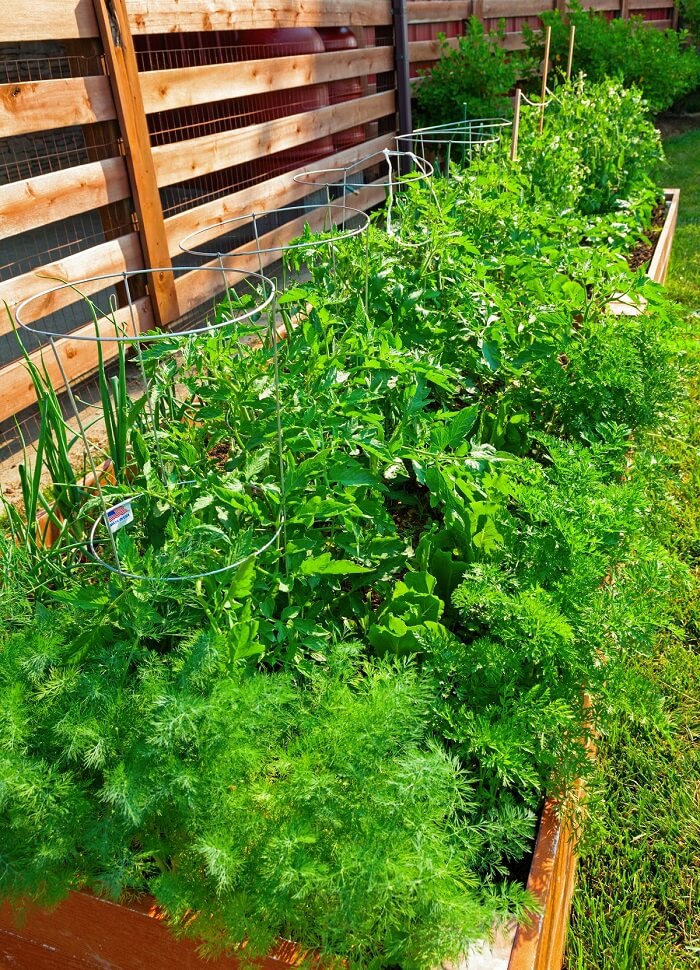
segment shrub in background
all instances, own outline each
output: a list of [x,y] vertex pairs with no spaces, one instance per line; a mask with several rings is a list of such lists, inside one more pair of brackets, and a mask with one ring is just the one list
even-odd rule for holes
[[486,32],[482,23],[473,16],[467,23],[465,34],[458,39],[457,49],[450,48],[444,35],[440,35],[443,53],[430,72],[424,72],[424,78],[418,87],[417,96],[420,123],[426,125],[444,124],[466,118],[480,118],[508,116],[513,112],[508,95],[519,77],[521,61],[504,50],[500,42],[505,34],[502,22],[498,31]]
[[584,72],[591,81],[599,81],[606,77],[619,77],[627,87],[636,86],[641,90],[651,112],[655,114],[665,110],[700,84],[700,55],[687,41],[687,32],[670,30],[660,31],[646,26],[641,18],[607,20],[593,11],[585,11],[577,1],[570,6],[565,19],[559,10],[542,13],[543,30],[534,31],[526,25],[523,29],[528,54],[539,64],[544,54],[544,30],[548,25],[552,27],[551,56],[553,64],[563,69],[566,64],[571,23],[576,26],[573,72]]
[[677,0],[676,5],[680,14],[682,26],[687,29],[697,45],[700,45],[700,0]]

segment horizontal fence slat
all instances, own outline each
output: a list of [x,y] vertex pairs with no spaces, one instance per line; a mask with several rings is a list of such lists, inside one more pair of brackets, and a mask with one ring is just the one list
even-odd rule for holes
[[130,189],[125,163],[121,156],[102,161],[89,163],[71,168],[0,186],[0,239],[5,239],[58,220],[68,218],[129,197]]
[[2,0],[2,20],[0,24],[0,42],[5,43],[38,41],[97,37],[99,32],[91,0],[13,0]]
[[222,64],[145,72],[141,74],[141,84],[146,113],[151,113],[313,84],[325,83],[393,70],[393,48],[381,47],[285,57],[259,59],[233,64]]
[[583,5],[585,9],[590,9],[598,12],[609,11],[621,11],[621,4],[620,0],[586,0]]
[[[323,228],[328,223],[328,210],[326,206],[320,206],[316,211],[295,219],[260,237],[259,241],[254,240],[235,250],[236,259],[235,263],[236,269],[245,272],[257,272],[262,262],[263,267],[277,261],[281,257],[279,252],[261,253],[260,258],[256,252],[258,246],[263,249],[283,246],[302,234],[306,224],[316,231]],[[212,274],[209,269],[199,269],[179,278],[176,283],[180,307],[185,312],[198,306],[215,295],[222,287],[217,274]],[[386,194],[384,186],[371,184],[359,190],[357,194],[345,198],[353,208],[368,208],[383,201]],[[216,260],[206,265],[210,267],[218,267],[220,263]],[[339,221],[342,217],[340,211],[334,221]]]
[[[39,268],[33,271],[0,283],[0,305],[6,302],[11,310],[23,300],[56,286],[62,281],[74,282],[100,275],[144,268],[138,234],[134,232],[83,251]],[[23,314],[23,321],[29,323],[81,300],[81,294],[72,289],[66,288],[31,303]],[[80,287],[81,293],[90,295],[99,291],[109,285],[109,281],[87,283]],[[0,314],[0,336],[12,331],[12,325],[6,314]]]
[[672,3],[659,2],[659,0],[631,0],[630,5],[630,15],[631,15],[638,11],[655,10],[662,11],[671,11],[674,9]]
[[473,0],[407,0],[407,21],[412,24],[444,22],[449,21],[459,21],[468,19],[473,13]]
[[548,3],[541,0],[483,0],[483,18],[506,18],[530,16],[535,16],[545,11],[551,11],[553,7],[552,0]]
[[221,0],[128,0],[128,11],[131,28],[135,34],[286,27],[352,26],[374,26],[390,24],[392,20],[390,0],[250,0],[246,2],[226,3]]
[[155,147],[153,153],[159,187],[165,186],[229,167],[262,158],[370,121],[391,114],[395,109],[395,91],[390,91],[266,122],[227,132],[204,136],[186,141]]
[[[97,349],[95,341],[75,339],[80,336],[95,335],[94,323],[89,323],[67,336],[55,341],[55,345],[68,379],[71,383],[77,381],[95,371],[97,367]],[[0,384],[2,391],[0,398],[0,423],[35,403],[36,397],[31,379],[22,360],[18,360],[0,371]],[[39,363],[43,359],[50,378],[55,388],[60,392],[65,385],[52,351],[48,347],[33,352],[29,355],[32,362]],[[149,298],[144,297],[134,301],[135,318],[140,331],[154,329],[154,320]],[[117,343],[108,341],[103,347],[103,356],[106,363],[117,355]],[[127,306],[115,314],[116,322],[130,325],[132,319]],[[105,321],[100,325],[100,332],[105,336],[114,332],[111,322]]]
[[301,167],[245,189],[173,216],[165,221],[171,256],[180,253],[179,241],[198,231],[197,242],[199,247],[222,233],[218,223],[257,212],[269,211],[301,200],[317,189],[294,181],[294,176],[322,168],[338,168],[352,165],[366,157],[395,146],[394,135],[387,135],[336,154],[311,165]]
[[512,51],[523,50],[526,46],[524,37],[521,32],[507,33],[503,40],[502,45],[505,50]]
[[[412,63],[439,60],[442,53],[442,45],[440,41],[436,39],[435,40],[413,41],[409,43],[409,61]],[[446,43],[450,49],[458,49],[458,38],[447,38]]]
[[84,125],[115,119],[116,114],[108,77],[85,77],[12,83],[0,85],[0,138],[78,125]]

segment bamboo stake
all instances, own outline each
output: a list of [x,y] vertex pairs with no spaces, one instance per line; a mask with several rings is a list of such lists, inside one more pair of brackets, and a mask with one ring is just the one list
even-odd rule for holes
[[540,106],[539,133],[542,134],[544,122],[545,104],[549,64],[551,36],[551,26],[548,26],[546,32],[545,49],[542,78]]
[[573,58],[575,33],[576,27],[572,24],[570,28],[569,46],[566,78],[568,83],[571,77]]
[[511,156],[510,154],[511,162],[516,161],[517,155],[521,106],[522,91],[519,87],[516,90],[516,95],[512,135]]

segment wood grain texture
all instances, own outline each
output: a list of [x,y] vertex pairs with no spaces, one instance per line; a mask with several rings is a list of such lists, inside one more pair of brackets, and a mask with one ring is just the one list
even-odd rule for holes
[[553,9],[553,3],[540,0],[483,0],[483,18],[505,18],[537,15],[543,11]]
[[[28,910],[25,922],[18,928],[6,903],[0,909],[0,956],[5,957],[2,965],[19,970],[149,970],[240,970],[239,960],[225,957],[209,961],[199,958],[193,941],[177,940],[167,928],[153,900],[146,900],[141,904],[121,905],[83,893],[73,893],[54,910],[46,911],[33,907]],[[300,966],[303,955],[294,945],[282,943],[269,957],[256,964],[261,970],[282,970]]]
[[87,77],[83,78],[70,78],[0,85],[0,138],[47,130],[111,120],[117,118],[108,78],[104,77]]
[[[121,132],[125,147],[127,167],[134,204],[138,220],[144,261],[147,268],[170,268],[171,264],[164,224],[164,219],[139,81],[139,72],[124,0],[94,0],[95,11],[102,40]],[[153,275],[150,289],[156,324],[165,328],[180,316],[172,272]]]
[[390,114],[395,110],[395,93],[390,91],[254,125],[228,132],[204,136],[183,142],[159,146],[153,149],[158,183],[161,187],[270,155]]
[[473,11],[473,5],[472,0],[408,0],[406,5],[407,13],[407,20],[409,24],[430,23],[465,20],[470,17]]
[[304,185],[294,181],[294,177],[321,168],[338,168],[352,165],[363,158],[394,147],[394,138],[389,134],[329,157],[311,165],[304,166],[190,210],[175,215],[166,220],[166,231],[168,236],[171,255],[180,254],[179,242],[191,233],[199,232],[196,242],[201,246],[221,233],[220,223],[226,220],[281,207],[301,200],[315,190],[312,186]]
[[664,10],[668,12],[668,20],[672,15],[673,5],[670,3],[659,2],[659,0],[627,0],[628,8],[633,12],[639,11],[643,12],[647,10]]
[[[442,45],[440,41],[436,39],[435,40],[413,41],[408,43],[409,53],[409,59],[411,63],[434,61],[440,58],[442,51]],[[458,38],[447,38],[446,43],[450,49],[455,49],[459,46],[458,42]]]
[[391,47],[383,47],[252,60],[234,64],[221,64],[145,72],[140,75],[145,111],[149,113],[265,93],[313,84],[323,83],[393,70],[393,52]]
[[[68,379],[72,383],[95,371],[97,366],[97,353],[96,342],[79,338],[95,335],[95,328],[92,322],[78,329],[69,336],[58,339],[55,343]],[[0,395],[0,422],[8,418],[35,403],[36,399],[32,381],[21,359],[2,369],[0,376],[2,391]],[[37,363],[43,359],[54,387],[59,391],[63,389],[63,379],[51,349],[45,348],[33,352],[29,357]],[[150,302],[147,296],[135,301],[136,320],[140,331],[154,328],[155,322]],[[117,351],[117,343],[106,343],[102,349],[105,361],[113,358]],[[129,307],[115,313],[116,321],[130,324]],[[100,332],[106,335],[114,333],[111,323],[105,320],[100,327]],[[55,970],[72,964],[54,963]],[[25,970],[33,970],[33,965],[27,964]],[[93,970],[96,964],[89,964]]]
[[533,893],[541,907],[541,912],[531,914],[529,924],[520,926],[516,932],[513,948],[507,970],[559,970],[562,964],[565,935],[562,931],[562,925],[568,925],[568,908],[571,901],[563,899],[563,891],[568,884],[563,877],[569,870],[573,854],[573,843],[568,827],[557,817],[557,803],[550,799],[546,802],[541,819],[527,886],[528,890]]
[[387,0],[247,0],[233,4],[222,0],[128,0],[129,23],[136,34],[242,29],[260,29],[280,27],[371,26],[392,24],[391,5]]
[[680,199],[680,189],[665,189],[665,196],[668,203],[668,210],[666,218],[647,272],[650,278],[656,282],[663,284],[666,279],[677,222]]
[[[143,268],[141,249],[137,233],[131,233],[43,266],[31,272],[0,282],[0,305],[6,302],[11,310],[22,301],[59,285],[60,281],[76,282],[94,276]],[[22,315],[23,322],[30,323],[59,309],[79,301],[82,297],[74,290],[67,288],[32,302]],[[89,296],[108,286],[109,282],[87,282],[80,287],[81,292]],[[0,336],[12,330],[11,322],[5,313],[0,315]]]
[[2,22],[0,28],[0,42],[6,43],[95,37],[99,34],[91,0],[11,0],[2,0]]
[[88,163],[71,168],[0,186],[0,239],[4,239],[58,220],[67,218],[129,197],[131,190],[124,157],[115,157],[104,161]]

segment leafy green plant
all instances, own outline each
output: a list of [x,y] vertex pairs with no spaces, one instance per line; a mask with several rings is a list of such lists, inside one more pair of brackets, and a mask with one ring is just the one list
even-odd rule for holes
[[465,33],[458,38],[458,47],[451,48],[444,36],[440,36],[442,48],[441,57],[429,72],[425,72],[416,92],[421,124],[427,125],[445,124],[471,118],[490,118],[510,115],[513,111],[507,96],[515,84],[520,69],[518,58],[506,53],[501,44],[505,29],[502,22],[498,31],[486,32],[482,23],[474,16],[467,23]]
[[[258,675],[229,665],[227,639],[205,633],[189,637],[171,655],[145,651],[126,639],[102,645],[77,668],[63,662],[71,634],[48,616],[40,625],[6,639],[0,657],[0,685],[9,707],[2,734],[3,870],[0,879],[4,895],[50,899],[69,886],[87,886],[114,896],[148,886],[177,926],[207,942],[212,951],[245,943],[244,958],[266,952],[279,932],[357,965],[427,967],[486,932],[491,920],[508,902],[518,910],[528,898],[515,888],[507,900],[476,886],[473,870],[483,836],[469,823],[470,794],[466,776],[428,735],[428,693],[411,667],[360,664],[350,644],[336,651],[330,670],[317,669],[309,686],[296,687],[290,674]],[[30,642],[34,662],[25,662]]]
[[[263,954],[278,933],[354,966],[428,968],[455,955],[496,917],[521,914],[528,901],[511,870],[528,852],[545,791],[566,797],[589,765],[580,741],[588,732],[582,692],[592,694],[591,723],[600,726],[632,696],[623,671],[664,623],[669,568],[644,529],[649,501],[639,481],[652,464],[630,468],[630,452],[675,404],[676,372],[668,335],[675,323],[659,288],[628,268],[621,250],[643,231],[656,193],[647,171],[659,152],[638,98],[612,82],[580,120],[574,103],[589,90],[578,82],[558,95],[542,140],[524,131],[530,158],[511,166],[498,145],[428,186],[408,180],[394,200],[391,227],[376,217],[366,237],[295,249],[292,259],[310,273],[278,299],[288,337],[276,347],[256,329],[247,345],[214,331],[183,341],[159,341],[144,352],[149,399],[131,404],[121,377],[100,382],[110,450],[120,473],[104,490],[116,499],[135,491],[140,516],[115,536],[124,564],[149,573],[149,583],[98,573],[80,555],[37,583],[30,548],[8,536],[0,552],[16,552],[17,569],[2,567],[0,601],[9,616],[0,644],[0,688],[7,717],[0,729],[2,892],[10,898],[54,899],[82,885],[113,896],[150,890],[178,930],[199,937],[210,952],[247,943],[243,955]],[[56,415],[43,448],[59,476],[70,442]],[[646,299],[644,315],[617,320],[606,310],[620,292]],[[185,583],[155,581],[169,572],[237,563],[235,568]],[[100,510],[94,496],[78,495],[84,527]],[[46,501],[36,470],[27,480],[29,503]],[[555,179],[556,141],[566,147],[567,178]],[[591,145],[577,145],[566,126],[582,120]],[[279,455],[275,371],[281,386],[283,446]],[[19,603],[24,620],[8,622]]]
[[522,128],[519,153],[524,171],[530,176],[536,193],[545,197],[553,190],[559,203],[588,215],[615,211],[623,201],[635,199],[654,185],[654,177],[663,159],[659,133],[644,115],[642,98],[638,90],[625,88],[613,79],[590,83],[580,79],[571,84],[559,86],[551,96],[547,107],[544,133],[538,134],[534,117],[528,114]]
[[570,25],[576,26],[573,73],[583,72],[591,82],[601,82],[607,78],[619,78],[626,86],[639,88],[650,112],[655,114],[667,109],[700,83],[700,55],[687,41],[687,34],[669,29],[661,31],[646,26],[641,17],[608,19],[593,10],[584,10],[579,2],[572,2],[564,16],[559,10],[542,13],[543,28],[538,32],[526,25],[523,30],[529,55],[539,64],[544,54],[544,29],[551,27],[551,55],[554,65],[563,70],[567,64]]

